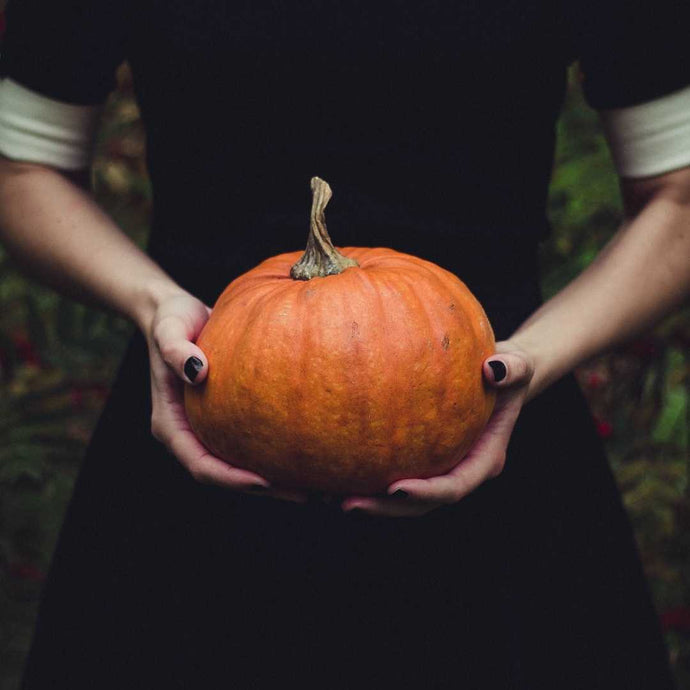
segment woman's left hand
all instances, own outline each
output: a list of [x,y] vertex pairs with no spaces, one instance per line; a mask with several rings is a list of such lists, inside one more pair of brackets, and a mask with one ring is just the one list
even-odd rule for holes
[[393,517],[420,516],[441,506],[458,502],[488,479],[497,477],[503,469],[508,445],[513,429],[528,392],[528,386],[534,374],[534,363],[526,353],[512,345],[509,340],[496,343],[496,353],[483,362],[483,375],[488,384],[498,391],[493,413],[480,437],[466,455],[458,458],[458,464],[447,474],[424,479],[402,479],[389,486],[385,497],[349,497],[342,502],[342,509],[347,512],[354,510],[373,515]]

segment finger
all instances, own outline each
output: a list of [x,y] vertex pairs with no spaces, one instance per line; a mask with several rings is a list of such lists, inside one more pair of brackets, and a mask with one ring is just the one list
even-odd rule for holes
[[194,434],[190,426],[182,403],[179,389],[182,384],[177,380],[158,354],[154,354],[151,361],[152,369],[152,397],[153,401],[152,420],[152,434],[157,440],[161,441],[186,469],[201,483],[212,483],[229,489],[301,503],[306,502],[306,496],[295,491],[277,488],[273,490],[265,479],[254,473],[237,468],[210,453]]
[[508,446],[512,432],[522,406],[522,395],[517,391],[515,396],[506,396],[500,399],[494,412],[482,435],[465,457],[447,474],[427,479],[405,479],[394,483],[387,489],[390,495],[403,490],[411,500],[437,501],[444,503],[457,502],[480,486],[484,482],[499,475],[505,464]]
[[498,388],[505,388],[515,386],[525,385],[531,380],[533,373],[533,367],[527,359],[516,353],[505,353],[498,355],[494,355],[486,359],[483,364],[483,372],[485,380],[491,385]]
[[195,344],[190,341],[190,328],[183,319],[176,316],[170,316],[161,320],[154,329],[154,340],[166,364],[183,380],[189,383],[198,384],[205,379],[208,371],[208,361],[202,350]]
[[262,477],[250,471],[241,469],[233,466],[211,454],[196,437],[190,429],[177,429],[166,444],[169,449],[178,459],[198,482],[212,484],[239,491],[262,491],[256,487],[270,488],[269,483]]
[[404,491],[408,495],[404,502],[423,502],[444,505],[455,503],[473,491],[493,475],[493,468],[498,461],[498,454],[470,453],[449,473],[426,479],[411,479],[402,481],[391,486],[390,491]]
[[396,497],[375,498],[371,497],[349,497],[340,505],[344,512],[352,515],[363,514],[385,517],[417,517],[425,514],[439,507],[443,503],[432,501],[421,501],[405,499],[403,500]]
[[213,484],[237,491],[241,491],[259,496],[265,496],[298,503],[306,503],[306,495],[293,490],[277,488],[272,488],[267,480],[255,473],[238,468],[223,460],[214,456],[201,444],[188,426],[177,430],[169,441],[165,444],[173,455],[180,461],[195,479],[201,483]]

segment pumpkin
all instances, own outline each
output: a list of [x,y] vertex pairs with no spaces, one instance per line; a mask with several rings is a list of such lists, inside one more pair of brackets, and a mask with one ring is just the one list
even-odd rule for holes
[[305,252],[286,253],[269,258],[231,282],[220,296],[196,342],[209,359],[208,377],[202,384],[185,388],[185,408],[193,431],[211,452],[232,464],[256,472],[276,485],[339,494],[375,495],[400,478],[437,476],[450,470],[478,439],[493,409],[495,397],[482,380],[482,360],[494,353],[494,334],[482,306],[458,277],[430,261],[387,248],[334,248],[326,228],[324,211],[332,189],[320,178],[312,178],[311,224]]

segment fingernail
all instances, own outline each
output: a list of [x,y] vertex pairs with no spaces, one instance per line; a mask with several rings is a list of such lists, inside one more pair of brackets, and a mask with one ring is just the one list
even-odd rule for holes
[[408,492],[402,489],[397,490],[391,494],[391,497],[396,498],[402,498],[400,499],[406,498],[409,496]]
[[186,376],[190,382],[194,382],[199,373],[203,368],[203,363],[198,357],[194,356],[190,356],[186,361],[184,365],[184,372]]
[[498,360],[489,361],[489,365],[493,372],[495,382],[499,382],[505,378],[507,374],[507,369],[505,365],[502,361]]

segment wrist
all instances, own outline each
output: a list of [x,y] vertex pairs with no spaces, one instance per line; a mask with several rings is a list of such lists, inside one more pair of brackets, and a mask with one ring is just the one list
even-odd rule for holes
[[156,313],[160,306],[166,299],[186,293],[178,284],[166,277],[155,277],[143,283],[137,290],[132,302],[133,306],[128,315],[149,341],[152,325]]
[[564,374],[566,370],[564,363],[560,361],[554,352],[531,340],[528,336],[517,333],[501,343],[499,351],[512,352],[517,352],[527,360],[532,366],[533,374],[527,385],[526,403],[535,397]]

